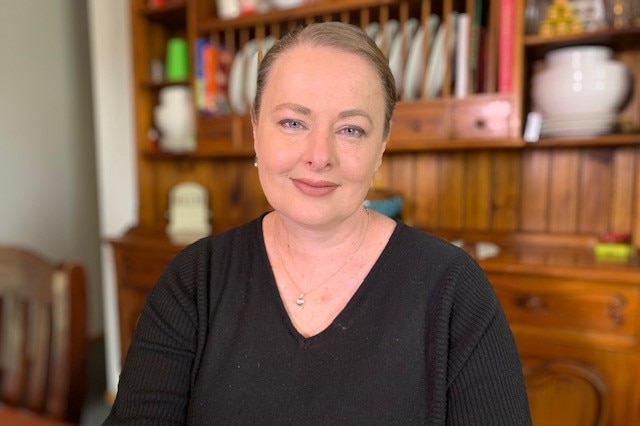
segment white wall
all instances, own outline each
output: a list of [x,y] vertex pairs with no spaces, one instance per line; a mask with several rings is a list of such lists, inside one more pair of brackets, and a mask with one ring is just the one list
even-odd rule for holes
[[[105,239],[119,236],[137,221],[137,198],[135,174],[135,151],[132,98],[132,68],[129,5],[129,0],[89,0],[89,17],[96,139],[97,170],[98,174],[101,236]],[[116,392],[121,363],[115,276],[112,253],[109,245],[103,242],[102,251],[106,351],[107,391]]]
[[103,326],[102,312],[98,218],[89,53],[85,0],[0,0],[0,244],[18,244],[35,250],[55,261],[70,258],[80,260],[88,270],[89,287],[89,335],[100,335]]

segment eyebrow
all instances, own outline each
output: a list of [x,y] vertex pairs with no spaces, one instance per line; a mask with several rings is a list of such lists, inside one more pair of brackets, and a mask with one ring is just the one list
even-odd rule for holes
[[[312,114],[310,109],[299,104],[291,103],[284,103],[276,106],[276,110],[288,109],[301,114],[306,115]],[[365,118],[369,123],[373,124],[372,120],[368,114],[364,110],[360,109],[352,109],[341,112],[339,115],[339,118],[347,118],[357,116]]]
[[276,105],[275,110],[282,110],[287,109],[300,113],[304,115],[308,115],[312,112],[311,111],[310,109],[298,104],[292,103],[283,103],[283,104]]
[[339,116],[341,118],[347,118],[351,117],[358,116],[365,118],[370,124],[373,124],[372,120],[369,115],[364,110],[358,109],[350,109],[352,110],[347,110],[340,113]]

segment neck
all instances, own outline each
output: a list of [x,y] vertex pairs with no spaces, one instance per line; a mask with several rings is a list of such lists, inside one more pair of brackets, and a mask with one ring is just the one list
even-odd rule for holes
[[275,211],[272,224],[273,229],[274,241],[280,251],[287,257],[294,261],[319,260],[334,257],[344,259],[353,251],[366,232],[370,221],[370,215],[366,209],[362,208],[338,225],[332,226],[312,226],[302,225]]
[[[302,307],[306,302],[306,296],[321,288],[331,286],[336,282],[344,281],[343,272],[352,272],[354,267],[347,267],[352,261],[356,259],[369,231],[370,223],[370,212],[364,208],[365,221],[360,221],[360,226],[352,226],[346,239],[340,240],[340,249],[335,244],[318,249],[317,240],[303,240],[307,244],[296,246],[290,236],[284,223],[278,220],[279,216],[276,216],[273,228],[273,243],[280,265],[289,284],[296,292],[296,304]],[[303,250],[303,247],[308,247],[308,250]]]

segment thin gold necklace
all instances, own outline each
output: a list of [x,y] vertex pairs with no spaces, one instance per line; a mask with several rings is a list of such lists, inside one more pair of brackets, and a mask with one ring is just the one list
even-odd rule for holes
[[282,267],[290,281],[300,293],[296,300],[296,304],[301,308],[305,303],[305,297],[321,287],[328,282],[340,272],[354,257],[358,252],[362,245],[368,232],[370,224],[370,212],[366,207],[365,209],[367,216],[367,225],[358,244],[355,249],[351,254],[339,268],[327,278],[307,292],[302,291],[293,278],[285,264],[283,255],[278,243],[275,244],[276,248]]

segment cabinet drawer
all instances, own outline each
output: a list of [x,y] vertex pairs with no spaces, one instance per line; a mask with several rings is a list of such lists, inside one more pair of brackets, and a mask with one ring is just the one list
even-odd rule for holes
[[511,99],[498,97],[494,99],[467,100],[455,102],[452,107],[452,124],[451,135],[453,139],[507,138],[511,136],[513,105]]
[[537,326],[552,329],[570,329],[597,332],[605,332],[622,335],[634,335],[637,325],[638,294],[636,289],[614,284],[588,282],[577,280],[532,276],[524,276],[508,274],[492,273],[488,275],[494,287],[510,323]]
[[117,257],[117,264],[119,279],[119,285],[123,287],[128,287],[135,288],[147,291],[151,289],[169,262],[176,254],[172,252],[155,252],[143,251],[137,252],[123,251]]
[[430,104],[417,102],[409,104],[398,104],[395,111],[392,126],[392,135],[393,141],[404,142],[410,142],[432,140],[440,140],[448,138],[448,106],[444,103],[438,102],[434,102]]

